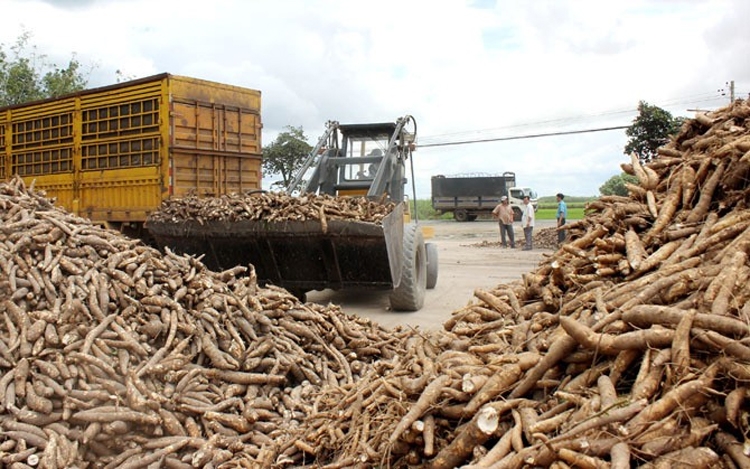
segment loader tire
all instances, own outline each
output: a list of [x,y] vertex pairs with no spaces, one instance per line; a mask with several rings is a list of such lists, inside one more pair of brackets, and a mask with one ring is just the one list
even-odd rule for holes
[[426,289],[434,289],[436,285],[438,277],[438,251],[437,246],[433,243],[425,243],[426,257]]
[[417,311],[422,308],[424,301],[427,277],[426,272],[426,251],[422,233],[418,225],[406,225],[404,229],[403,249],[404,263],[399,286],[391,293],[390,298],[391,309],[397,311]]

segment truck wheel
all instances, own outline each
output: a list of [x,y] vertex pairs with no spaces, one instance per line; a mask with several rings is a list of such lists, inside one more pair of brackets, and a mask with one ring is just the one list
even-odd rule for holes
[[420,227],[416,225],[406,225],[404,229],[403,249],[404,261],[400,284],[390,295],[390,304],[392,309],[396,311],[417,311],[423,307],[426,285],[426,254],[425,245]]
[[517,221],[521,221],[522,217],[522,213],[521,210],[516,207],[513,207],[514,216],[514,220]]
[[438,251],[437,246],[433,243],[425,243],[427,263],[426,266],[426,288],[431,289],[435,288],[438,276]]
[[464,222],[468,220],[468,214],[466,210],[464,209],[458,209],[454,211],[454,218],[455,220],[460,222]]

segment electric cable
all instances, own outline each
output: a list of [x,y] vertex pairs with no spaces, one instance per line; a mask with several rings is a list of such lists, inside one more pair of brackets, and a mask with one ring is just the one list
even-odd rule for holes
[[630,127],[629,125],[620,125],[622,126],[605,127],[601,128],[578,130],[568,131],[552,132],[532,134],[516,136],[502,137],[460,141],[422,144],[418,145],[421,148],[432,147],[436,147],[468,144],[501,141],[527,139],[576,134],[600,132],[626,129]]
[[[619,126],[572,131],[564,131],[505,137],[477,138],[468,138],[469,135],[480,135],[501,130],[506,130],[514,128],[555,124],[567,124],[592,118],[622,114],[637,113],[637,109],[629,108],[579,116],[572,116],[540,121],[535,121],[488,129],[460,131],[422,137],[420,147],[433,147],[497,141],[537,138],[562,135],[575,134],[625,129],[630,126]],[[685,97],[677,98],[673,101],[664,101],[660,106],[672,106],[680,104],[695,104],[709,102],[726,98],[717,91],[697,94]],[[453,142],[445,142],[446,137],[456,137],[463,135],[468,137],[462,140]]]

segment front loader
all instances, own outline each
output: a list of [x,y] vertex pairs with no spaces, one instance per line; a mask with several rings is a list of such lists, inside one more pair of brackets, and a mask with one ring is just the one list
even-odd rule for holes
[[282,286],[302,299],[307,291],[329,289],[373,289],[390,290],[391,310],[416,311],[423,307],[425,288],[434,288],[437,278],[437,251],[434,245],[424,242],[422,231],[416,222],[406,222],[410,212],[405,196],[407,165],[415,148],[416,124],[412,116],[405,116],[394,122],[344,125],[332,120],[285,191],[296,197],[309,193],[346,197],[363,196],[382,203],[395,202],[395,207],[379,224],[350,219],[330,220],[323,226],[320,220],[254,221],[214,222],[205,225],[189,221],[174,223],[149,223],[149,230],[159,245],[184,253],[204,255],[203,262],[214,270],[228,269],[236,265],[253,264],[259,282]]

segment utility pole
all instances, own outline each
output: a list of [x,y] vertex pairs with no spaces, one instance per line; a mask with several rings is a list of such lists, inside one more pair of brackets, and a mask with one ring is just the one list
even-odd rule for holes
[[[734,79],[730,81],[725,83],[725,86],[730,89],[729,90],[730,104],[734,102],[735,98],[735,84]],[[717,91],[721,92],[721,96],[725,96],[726,90],[724,88],[717,90]]]

